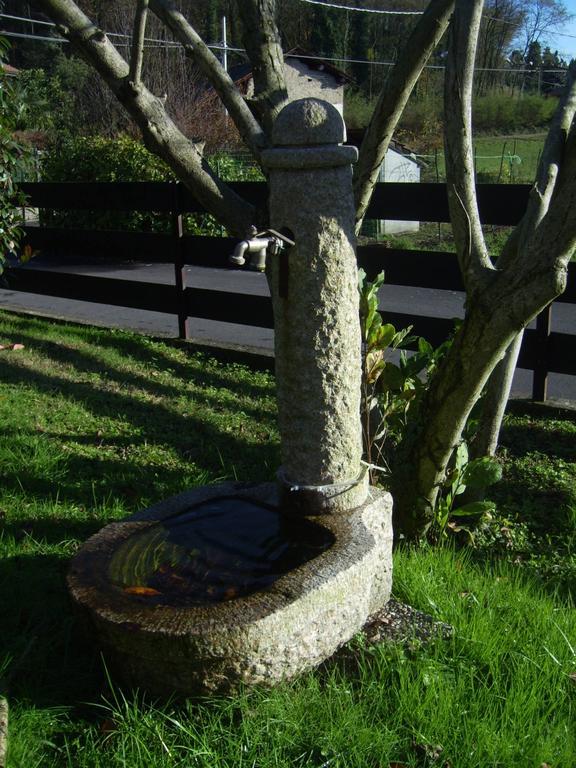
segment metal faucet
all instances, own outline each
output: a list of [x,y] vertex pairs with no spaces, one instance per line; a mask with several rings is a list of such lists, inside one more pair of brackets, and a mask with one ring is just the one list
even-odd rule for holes
[[268,248],[271,255],[275,255],[279,254],[286,244],[293,246],[295,242],[284,235],[271,229],[269,229],[259,232],[256,227],[252,225],[247,232],[247,238],[241,241],[236,245],[233,253],[229,258],[230,263],[237,266],[243,266],[246,262],[246,254],[251,254],[250,261],[248,268],[251,270],[264,272],[266,267],[266,258]]

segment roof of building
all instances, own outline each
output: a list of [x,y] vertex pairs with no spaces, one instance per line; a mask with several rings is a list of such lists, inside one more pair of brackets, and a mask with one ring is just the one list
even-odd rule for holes
[[[284,59],[296,58],[303,62],[312,70],[320,72],[326,72],[332,75],[339,84],[352,83],[353,79],[345,72],[336,67],[331,63],[298,47],[292,49],[284,54]],[[234,66],[229,69],[229,75],[235,83],[241,85],[252,77],[252,65],[249,61]]]
[[[398,153],[420,166],[424,168],[427,167],[427,163],[422,160],[414,151],[404,144],[392,138],[389,145],[389,149]],[[361,145],[367,129],[362,128],[360,129],[347,129],[347,143],[355,146],[359,148]]]

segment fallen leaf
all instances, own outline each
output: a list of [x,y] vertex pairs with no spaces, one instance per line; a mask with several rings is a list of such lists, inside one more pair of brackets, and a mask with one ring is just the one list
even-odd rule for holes
[[125,587],[124,592],[128,594],[138,595],[143,596],[152,596],[161,595],[162,593],[154,588],[141,586]]

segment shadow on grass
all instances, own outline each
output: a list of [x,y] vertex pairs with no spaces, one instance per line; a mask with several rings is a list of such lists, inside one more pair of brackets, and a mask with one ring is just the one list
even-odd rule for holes
[[[242,437],[243,424],[228,425],[228,420],[235,416],[234,403],[225,403],[209,412],[204,408],[200,417],[183,416],[172,409],[168,398],[162,398],[163,388],[140,381],[154,397],[149,403],[138,399],[122,389],[100,391],[90,382],[75,382],[56,374],[26,369],[8,360],[2,367],[2,378],[5,383],[24,384],[50,396],[55,392],[86,409],[93,416],[116,420],[119,416],[130,424],[132,432],[129,436],[107,435],[87,431],[63,435],[49,427],[39,433],[14,427],[3,430],[10,444],[18,445],[17,435],[25,444],[27,439],[48,440],[60,456],[64,470],[53,476],[45,471],[35,475],[33,466],[26,462],[14,462],[14,466],[3,469],[4,487],[24,490],[35,495],[76,500],[88,505],[94,502],[94,490],[105,496],[116,495],[135,504],[182,490],[187,486],[210,482],[232,474],[249,481],[269,480],[278,462],[278,448],[271,436],[276,432],[272,415],[255,410],[260,419],[253,418],[259,439]],[[160,446],[174,455],[155,456],[149,452],[150,446]],[[82,455],[81,446],[91,446],[95,449],[96,455]],[[79,358],[75,349],[67,352],[73,362]],[[57,345],[49,343],[51,354]]]
[[[567,461],[576,461],[576,420],[575,423],[575,431],[572,435],[562,428],[548,428],[544,431],[540,424],[508,425],[503,429],[500,443],[501,447],[505,447],[510,455],[516,457],[535,452],[546,454],[550,458],[554,457]],[[569,418],[564,421],[573,421]]]
[[[256,405],[263,398],[269,398],[274,394],[270,387],[254,384],[233,372],[228,374],[225,368],[218,368],[211,359],[205,356],[191,355],[190,363],[184,364],[164,357],[147,345],[148,340],[143,337],[143,345],[132,352],[122,349],[122,344],[111,343],[107,338],[108,345],[116,351],[121,351],[124,358],[134,357],[144,370],[139,374],[115,367],[109,361],[103,362],[97,351],[92,354],[86,349],[80,349],[64,341],[60,343],[40,339],[25,333],[7,334],[30,349],[34,349],[56,363],[71,365],[79,375],[95,374],[107,383],[112,383],[124,388],[136,388],[153,397],[164,398],[176,398],[188,394],[185,387],[164,383],[151,377],[170,372],[174,379],[192,383],[196,390],[193,396],[209,405],[221,405],[220,400],[214,392],[230,390],[234,397],[243,398],[256,404],[242,403],[242,411],[257,418],[262,412],[262,406]],[[93,344],[96,348],[100,346],[100,338]],[[7,368],[3,367],[3,379],[6,375]],[[87,344],[84,336],[83,345]]]
[[[2,596],[2,643],[1,654],[9,660],[4,673],[3,686],[11,698],[33,702],[35,706],[74,706],[83,701],[96,701],[103,683],[101,661],[94,649],[88,645],[87,636],[76,619],[65,586],[65,575],[69,561],[66,557],[54,555],[21,555],[0,560],[0,589]],[[56,528],[48,537],[56,539],[61,535]]]
[[[70,345],[67,340],[77,340],[84,345],[91,340],[96,349],[106,348],[120,353],[125,357],[137,359],[140,364],[156,369],[160,368],[172,372],[176,378],[189,378],[191,365],[202,364],[202,386],[223,386],[225,381],[233,383],[238,394],[257,399],[270,393],[270,384],[257,381],[238,380],[235,373],[226,374],[225,370],[214,371],[214,362],[246,366],[246,358],[250,359],[250,369],[269,372],[273,369],[273,360],[226,350],[214,350],[209,352],[182,340],[151,337],[89,326],[71,325],[63,321],[34,320],[11,315],[7,322],[16,329],[3,332],[3,338],[12,343],[21,343],[33,346],[52,357],[67,362],[72,358],[83,358],[81,370],[101,371],[101,364],[85,350]],[[45,339],[45,332],[47,323],[61,327],[63,342],[58,343]],[[188,363],[183,363],[170,356],[165,349],[175,349],[190,358]],[[138,385],[148,380],[128,373]],[[38,331],[38,337],[32,332],[36,326]]]

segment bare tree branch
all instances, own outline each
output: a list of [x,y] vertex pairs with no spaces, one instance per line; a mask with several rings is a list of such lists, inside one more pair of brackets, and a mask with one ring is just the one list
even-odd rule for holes
[[237,0],[236,6],[243,23],[244,44],[253,67],[254,93],[253,107],[260,116],[269,133],[276,116],[288,99],[284,71],[284,58],[276,20],[276,0]]
[[356,210],[356,231],[359,232],[382,164],[394,132],[410,95],[427,61],[446,30],[454,5],[454,0],[432,0],[410,37],[381,93],[363,141],[355,171],[354,189]]
[[146,26],[148,6],[148,0],[138,0],[134,22],[131,54],[130,67],[130,80],[136,86],[140,84],[144,49],[144,42]]
[[179,10],[168,0],[150,0],[150,8],[170,29],[176,38],[184,47],[187,54],[197,65],[216,91],[243,139],[255,158],[259,161],[261,149],[267,146],[267,139],[262,129],[228,74],[215,56]]
[[128,65],[102,31],[97,28],[71,0],[37,0],[38,5],[55,21],[62,27],[62,31],[71,42],[75,44],[85,59],[95,67],[141,129],[148,148],[165,160],[206,209],[221,220],[230,231],[242,236],[255,217],[255,209],[215,176],[193,143],[183,135],[167,114],[164,104],[141,84],[137,88],[131,83]]
[[[574,119],[576,115],[576,61],[572,61],[568,73],[568,81],[564,95],[555,113],[547,136],[539,166],[536,181],[531,193],[529,204],[521,225],[521,252],[528,250],[533,230],[550,229],[550,219],[557,219],[562,210],[567,211],[568,200],[573,198],[576,185],[576,155]],[[560,230],[566,234],[558,236],[557,231],[554,237],[556,250],[570,250],[570,235],[567,230],[576,230],[576,220],[573,214],[567,218]],[[556,209],[554,216],[548,216],[552,203]]]
[[445,146],[447,189],[451,219],[464,284],[469,295],[485,284],[488,269],[493,268],[482,231],[476,195],[472,135],[472,89],[477,41],[481,22],[484,0],[457,0],[451,26],[445,80]]

